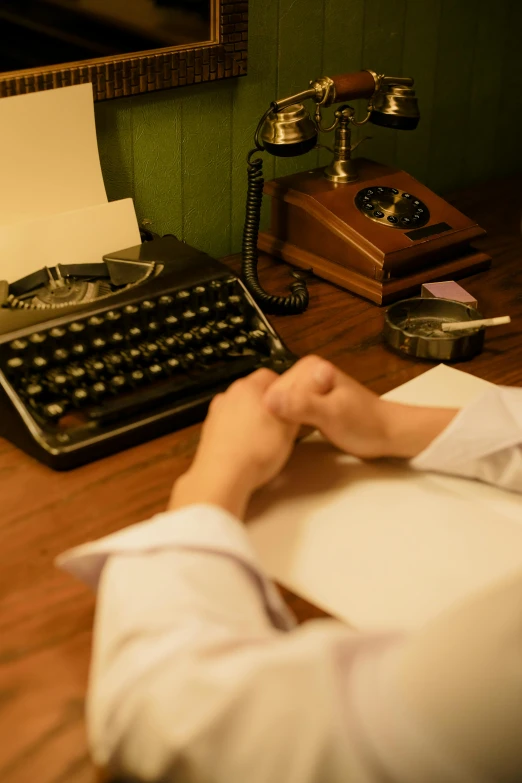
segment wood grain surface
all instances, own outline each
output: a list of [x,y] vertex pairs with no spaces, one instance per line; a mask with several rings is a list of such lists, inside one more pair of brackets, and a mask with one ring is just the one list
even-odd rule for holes
[[[0,487],[2,507],[0,515],[0,780],[4,783],[93,783],[97,776],[88,758],[83,715],[94,605],[93,597],[84,587],[54,568],[53,559],[64,549],[144,519],[164,508],[174,479],[188,466],[198,441],[199,426],[193,426],[65,474],[55,473],[26,456],[7,442],[0,439]],[[461,282],[476,297],[485,316],[511,314],[511,324],[488,331],[483,354],[458,368],[497,383],[522,385],[522,245],[520,227],[522,192],[520,180],[496,183],[457,195],[451,202],[486,228],[490,235],[476,244],[494,257],[492,268]],[[381,394],[421,373],[431,366],[390,353],[381,343],[384,310],[318,279],[310,278],[310,309],[302,316],[273,318],[273,323],[290,348],[298,354],[315,352],[334,361],[343,369]],[[273,292],[284,292],[289,280],[289,267],[265,257],[260,264],[261,281]],[[301,620],[322,613],[286,592],[285,596]],[[229,261],[237,270],[239,259]]]

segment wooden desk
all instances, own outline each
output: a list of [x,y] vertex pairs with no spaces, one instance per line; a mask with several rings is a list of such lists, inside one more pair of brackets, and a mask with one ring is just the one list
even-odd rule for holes
[[[87,755],[83,717],[94,603],[89,591],[52,567],[54,557],[66,548],[103,535],[146,518],[164,508],[173,480],[188,466],[199,438],[197,425],[65,474],[54,473],[0,439],[1,542],[0,609],[0,776],[1,783],[91,783],[97,778]],[[485,316],[511,314],[512,324],[488,331],[484,353],[459,368],[497,383],[522,385],[522,243],[520,229],[522,193],[520,180],[458,194],[452,202],[486,228],[490,235],[479,244],[494,256],[493,269],[466,279],[464,286],[475,295]],[[299,354],[315,352],[334,361],[343,369],[381,394],[425,371],[429,365],[410,361],[387,351],[380,342],[384,310],[317,279],[310,280],[310,309],[302,316],[273,319],[273,323],[290,348]],[[263,284],[272,292],[285,291],[288,283],[288,267],[265,258],[259,267]],[[288,594],[291,605],[301,619],[321,613]],[[230,264],[237,269],[237,259]]]

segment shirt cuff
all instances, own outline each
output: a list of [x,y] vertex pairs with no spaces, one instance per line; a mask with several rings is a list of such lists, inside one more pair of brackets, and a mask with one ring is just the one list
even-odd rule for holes
[[144,554],[172,549],[178,550],[201,551],[236,560],[258,584],[266,610],[273,624],[279,629],[288,630],[296,625],[295,619],[281,598],[275,586],[263,573],[259,562],[242,524],[231,514],[215,506],[204,504],[198,504],[185,507],[176,511],[169,511],[156,515],[146,522],[139,523],[104,538],[75,547],[59,555],[56,560],[57,566],[70,573],[96,590],[104,566],[110,556],[132,554]]
[[427,448],[411,461],[412,467],[419,470],[432,470],[472,475],[471,465],[503,450],[512,448],[522,443],[522,388],[495,386],[463,408],[454,418],[442,433],[437,436]]

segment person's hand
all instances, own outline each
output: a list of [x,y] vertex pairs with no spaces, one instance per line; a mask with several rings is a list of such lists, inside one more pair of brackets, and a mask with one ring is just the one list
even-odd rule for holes
[[189,470],[176,482],[169,505],[171,509],[192,503],[211,503],[220,506],[242,518],[251,494],[278,474],[290,456],[299,427],[292,422],[284,421],[270,413],[263,403],[263,397],[270,385],[279,377],[268,369],[261,369],[231,385],[225,392],[214,397],[204,424],[200,441],[195,458]]
[[385,401],[328,362],[316,356],[308,356],[299,361],[267,389],[264,398],[267,409],[273,414],[290,422],[314,426],[332,443],[342,450],[360,458],[372,458],[390,456],[409,458],[419,453],[445,428],[456,414],[455,410],[409,406]]

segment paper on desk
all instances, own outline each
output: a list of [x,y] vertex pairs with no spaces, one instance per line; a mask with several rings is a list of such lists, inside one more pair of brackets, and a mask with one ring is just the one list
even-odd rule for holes
[[[265,569],[283,585],[358,628],[416,628],[457,600],[522,566],[522,498],[476,482],[439,475],[417,473],[404,465],[391,462],[368,464],[338,453],[316,434],[299,444],[285,472],[256,498],[251,508],[250,536]],[[385,396],[396,401],[453,407],[461,406],[482,392],[489,384],[466,373],[440,365]]]
[[[95,127],[92,84],[85,84],[0,99],[0,170],[2,174],[2,186],[0,190],[0,278],[12,282],[46,265],[54,265],[53,247],[67,247],[67,263],[100,262],[102,254],[141,243],[134,211],[127,206],[117,207],[108,204],[99,159]],[[97,235],[100,225],[107,240],[106,245]],[[75,234],[81,222],[81,241],[75,242]],[[38,237],[30,236],[38,230]]]

